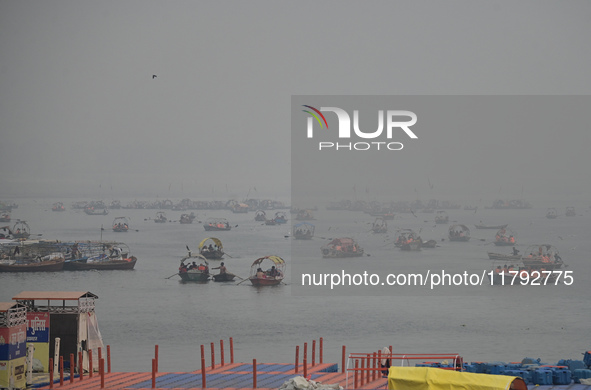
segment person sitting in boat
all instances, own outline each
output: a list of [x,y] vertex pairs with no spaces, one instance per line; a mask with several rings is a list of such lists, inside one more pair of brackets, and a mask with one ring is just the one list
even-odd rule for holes
[[262,268],[258,268],[256,274],[256,278],[261,279],[266,278],[266,276],[265,272],[263,272]]
[[201,262],[197,268],[200,271],[205,272],[206,270],[206,266],[203,264]]
[[212,245],[213,244],[209,244],[208,249],[210,252],[214,252],[215,251]]
[[502,270],[500,265],[495,269],[495,273],[499,274],[504,270]]
[[268,270],[267,273],[270,277],[276,277],[278,275],[278,271],[275,266],[272,266],[271,269]]
[[227,273],[227,270],[225,266],[224,267],[224,262],[221,262],[219,267],[214,267],[211,269],[219,269],[219,274],[223,274]]
[[196,262],[191,262],[193,263],[189,265],[187,269],[188,270],[197,269],[198,266],[197,266]]
[[179,268],[179,273],[186,273],[188,270],[187,266],[183,262]]
[[111,247],[110,252],[110,257],[114,258],[119,257],[121,256],[122,250],[121,248],[117,247]]

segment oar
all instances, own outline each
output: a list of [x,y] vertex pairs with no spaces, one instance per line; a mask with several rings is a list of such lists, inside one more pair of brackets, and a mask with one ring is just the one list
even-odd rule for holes
[[250,280],[248,279],[243,279],[242,281],[236,284],[237,285],[239,285],[245,281]]
[[224,252],[224,256],[225,255],[231,258],[235,258],[234,257]]
[[174,276],[178,275],[178,273],[176,273],[164,279],[169,279],[173,277]]

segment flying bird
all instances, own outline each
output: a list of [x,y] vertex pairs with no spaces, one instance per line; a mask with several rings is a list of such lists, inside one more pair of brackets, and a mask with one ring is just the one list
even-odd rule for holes
[[154,80],[157,76],[158,75],[152,75],[152,77]]

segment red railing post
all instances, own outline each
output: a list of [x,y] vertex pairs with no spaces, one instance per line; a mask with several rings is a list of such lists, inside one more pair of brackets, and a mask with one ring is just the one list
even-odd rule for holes
[[299,346],[296,346],[295,361],[295,371],[296,375],[298,373],[299,359]]
[[346,363],[346,347],[344,344],[342,347],[342,373],[345,373]]
[[60,374],[60,386],[63,386],[64,384],[64,371],[63,356],[60,356],[59,366]]
[[101,389],[105,387],[105,380],[104,373],[105,375],[104,364],[104,359],[100,358],[102,359],[99,359],[99,370],[101,385]]
[[[206,388],[206,374],[205,363],[205,359],[203,356],[201,359],[201,366],[202,384],[202,388]],[[201,347],[203,353],[203,344]]]
[[90,349],[88,350],[89,358],[89,378],[92,378],[93,376],[93,362],[92,353],[92,349]]
[[359,360],[357,359],[355,359],[354,380],[354,389],[356,389],[358,388],[358,384],[359,370],[358,372],[359,364]]
[[224,365],[224,351],[223,340],[220,340],[220,360],[221,358],[220,364],[222,368]]
[[153,390],[156,386],[156,359],[152,359],[152,364],[151,381],[152,379],[151,387]]
[[79,380],[82,381],[83,379],[83,353],[81,350],[79,353]]
[[257,387],[257,370],[256,359],[253,359],[253,388],[256,389]]
[[366,383],[368,384],[370,381],[370,365],[371,359],[370,354],[366,354],[365,360],[366,359],[367,360],[366,367],[367,367],[366,374]]
[[315,356],[316,344],[316,340],[313,340],[312,347],[312,362],[311,366],[314,367],[315,365]]
[[234,361],[234,356],[233,343],[233,339],[231,336],[229,340],[230,342],[230,354],[231,362],[233,365]]
[[156,372],[158,372],[159,354],[159,346],[157,345],[155,345],[155,368]]
[[107,373],[111,373],[111,356],[110,345],[107,345]]
[[102,348],[100,347],[98,347],[98,360],[100,361],[102,358]]
[[49,388],[52,389],[53,387],[54,371],[53,358],[50,358],[49,361]]
[[361,377],[360,386],[363,386],[365,382],[365,369],[364,371],[365,365],[365,360],[363,357],[361,360]]
[[72,352],[70,355],[70,383],[73,383],[74,381],[74,374],[75,366],[74,355]]
[[382,359],[381,350],[378,350],[377,355],[377,366],[381,368],[380,369],[378,373],[378,378],[382,376],[383,374],[381,369]]
[[211,368],[214,369],[215,369],[215,361],[214,348],[214,344],[212,341],[211,346]]
[[375,381],[376,379],[377,364],[376,363],[377,353],[375,352],[373,353],[372,366],[373,370],[372,371],[372,380]]
[[320,337],[319,342],[319,363],[322,364],[323,364],[323,339],[324,338]]
[[307,357],[305,352],[304,351],[303,366],[303,375],[306,379],[307,377]]

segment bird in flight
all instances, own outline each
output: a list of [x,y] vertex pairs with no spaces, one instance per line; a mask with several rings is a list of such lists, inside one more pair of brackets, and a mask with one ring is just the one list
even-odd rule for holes
[[152,77],[154,80],[157,76],[158,75],[152,75]]

